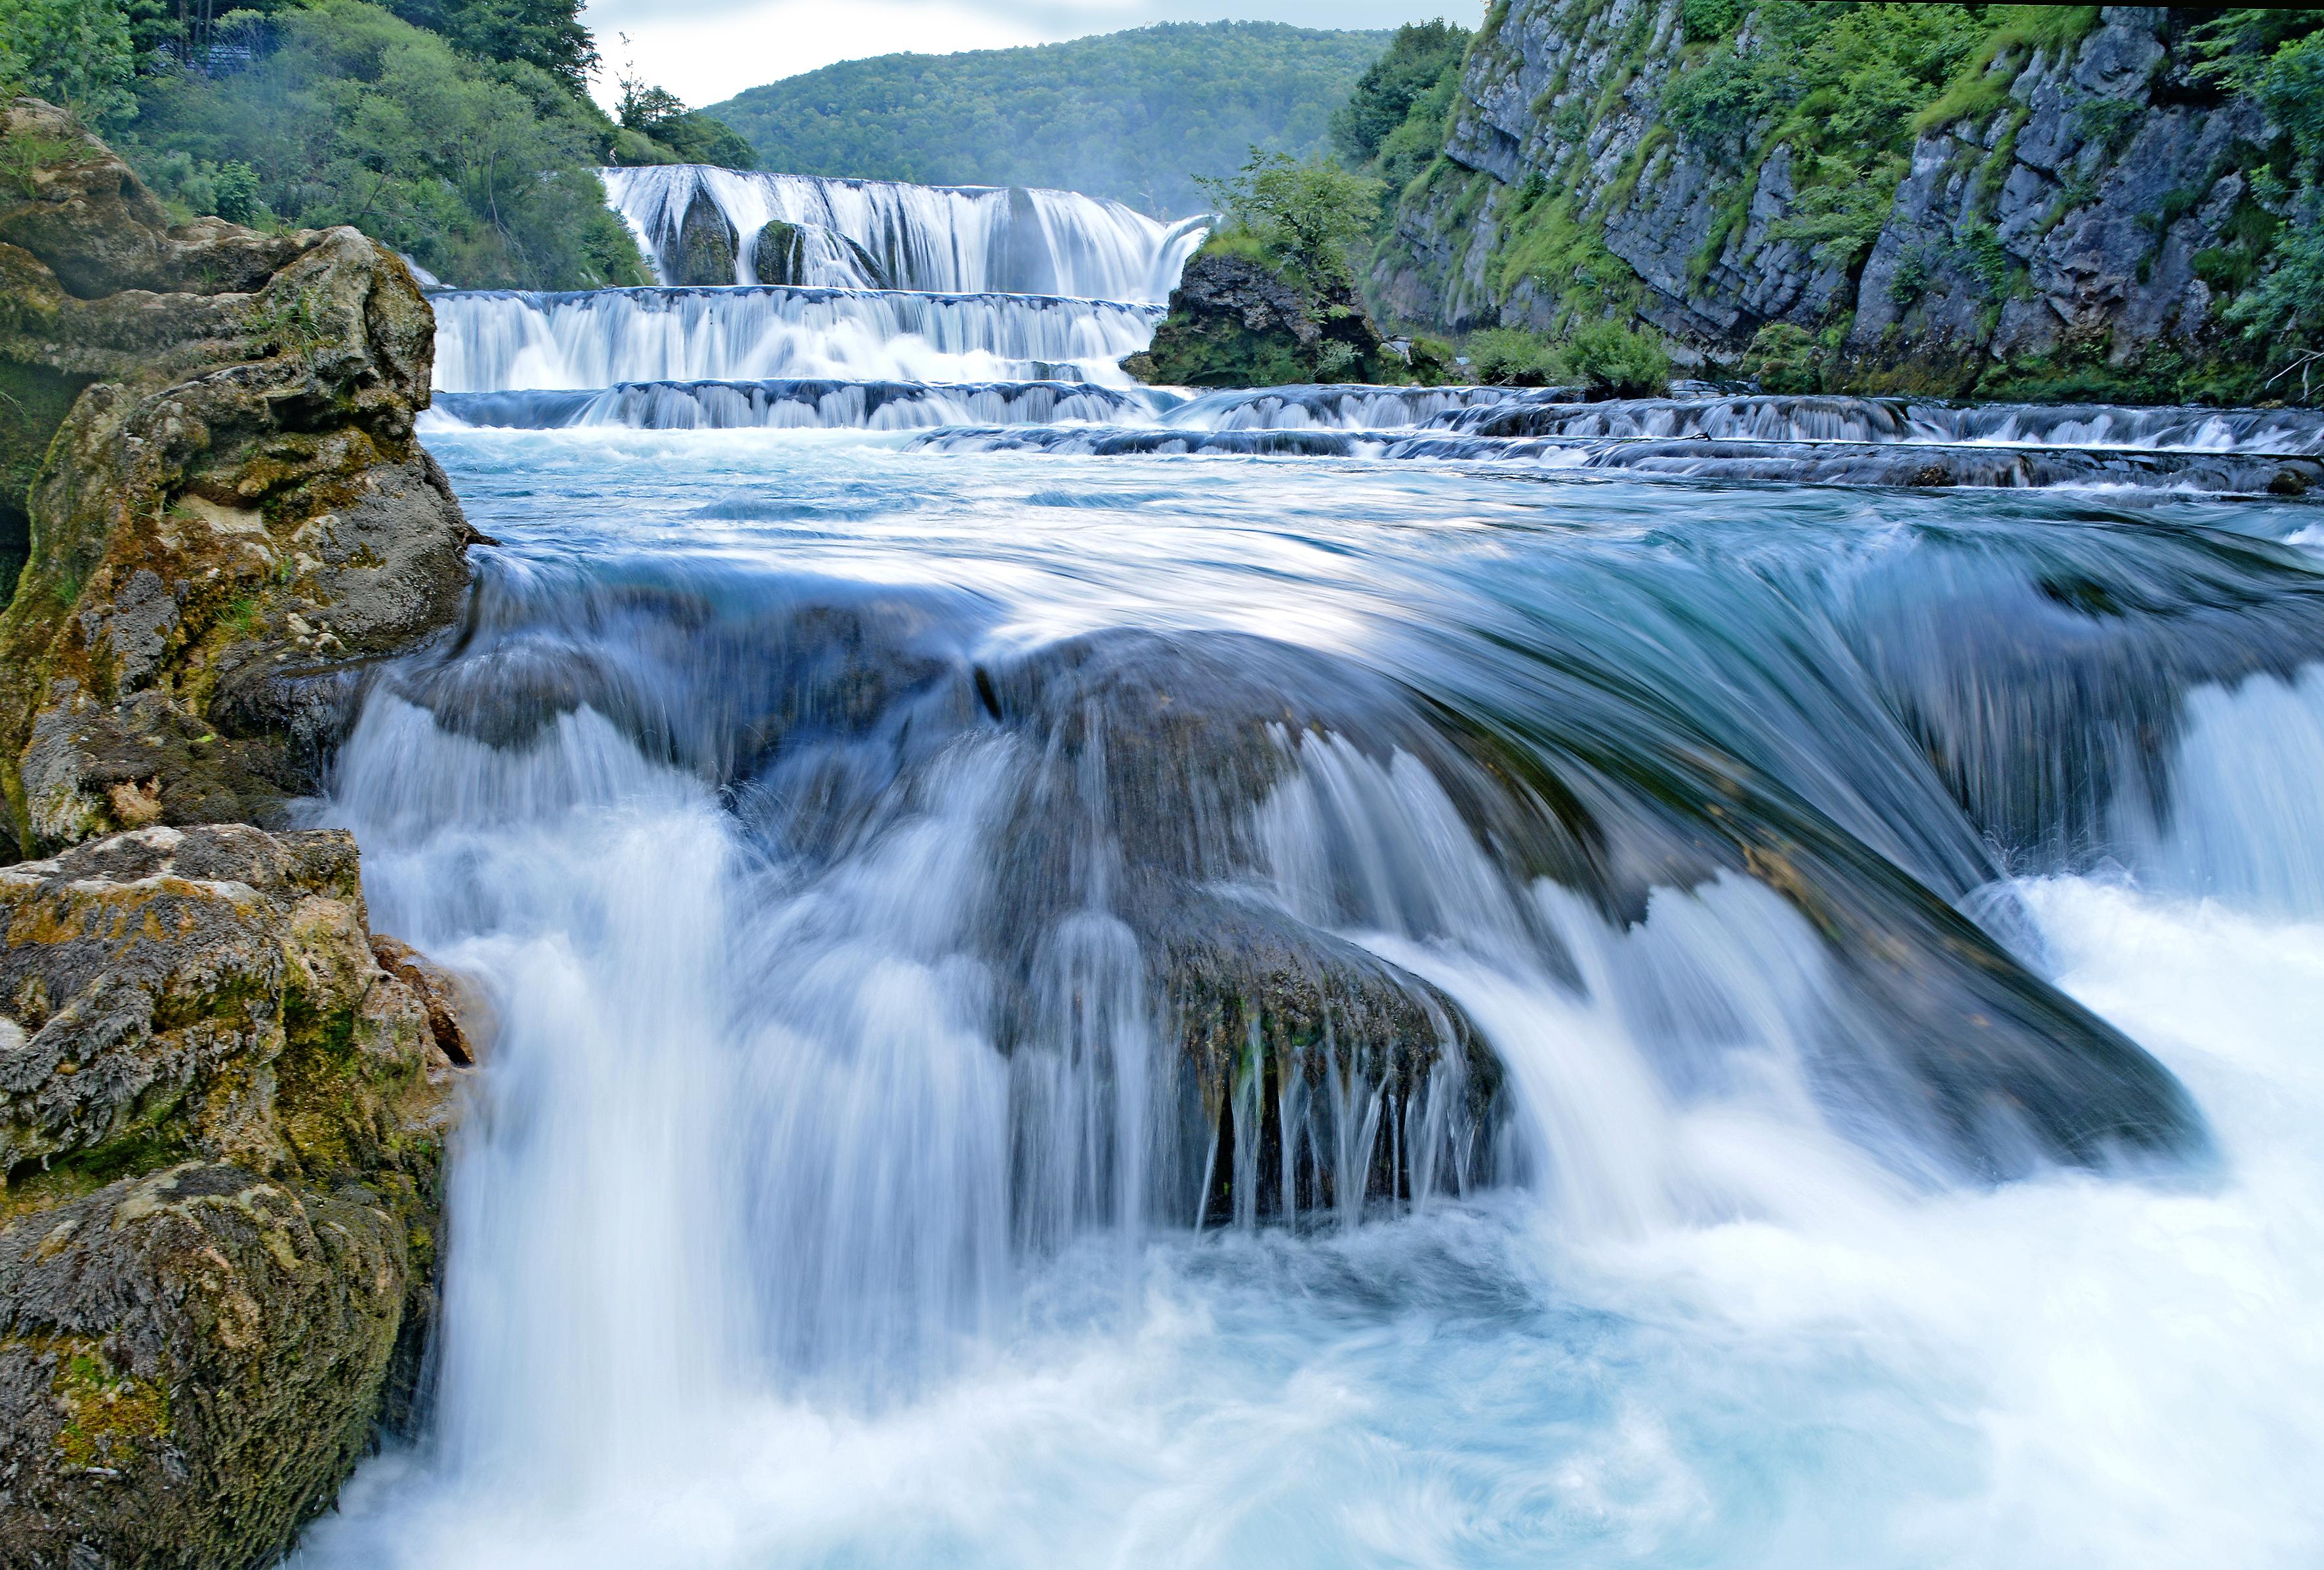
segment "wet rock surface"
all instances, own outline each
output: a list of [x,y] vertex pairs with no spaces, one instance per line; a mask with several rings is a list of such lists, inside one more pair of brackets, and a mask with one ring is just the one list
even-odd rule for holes
[[449,1002],[382,969],[374,956],[352,839],[335,831],[272,835],[244,826],[148,827],[0,871],[0,1562],[23,1566],[244,1565],[265,1562],[331,1498],[392,1405],[407,1404],[432,1309],[441,1157],[460,1082],[437,1027]]
[[14,853],[32,854],[143,823],[270,820],[284,799],[309,789],[372,662],[447,624],[466,588],[468,528],[441,471],[413,438],[413,416],[429,399],[434,318],[403,263],[351,229],[264,235],[209,218],[176,228],[119,159],[49,105],[21,98],[6,110],[6,143],[28,171],[0,199],[0,379],[48,388],[54,428],[10,431],[0,470],[31,474],[24,497],[29,558],[0,629],[0,766]]

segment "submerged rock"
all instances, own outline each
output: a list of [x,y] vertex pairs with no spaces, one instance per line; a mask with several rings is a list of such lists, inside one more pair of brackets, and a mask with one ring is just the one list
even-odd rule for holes
[[[759,284],[828,288],[835,285],[880,290],[890,287],[883,267],[863,246],[835,230],[797,224],[779,218],[768,221],[759,231],[752,254],[752,267]],[[818,252],[825,267],[817,269]]]
[[0,628],[0,770],[16,853],[32,854],[142,823],[269,820],[285,796],[304,793],[348,714],[364,666],[448,623],[466,588],[468,529],[443,473],[413,437],[413,415],[429,402],[434,318],[406,266],[351,228],[264,235],[210,218],[177,228],[123,162],[58,109],[22,98],[5,110],[5,147],[25,171],[0,197],[0,477],[28,473],[29,560]]
[[431,1022],[438,1003],[375,964],[352,839],[333,831],[283,835],[233,825],[136,831],[0,871],[0,1538],[9,1565],[246,1566],[269,1559],[321,1508],[413,1386],[432,1304],[441,1154],[459,1080]]

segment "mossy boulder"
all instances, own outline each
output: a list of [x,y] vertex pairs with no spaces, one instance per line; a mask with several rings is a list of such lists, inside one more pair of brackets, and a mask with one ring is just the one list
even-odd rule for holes
[[739,238],[725,215],[706,191],[697,186],[679,224],[674,251],[668,259],[669,282],[673,285],[707,287],[733,285],[736,280]]
[[805,231],[799,225],[779,218],[768,221],[761,229],[754,243],[752,262],[758,282],[768,285],[800,285],[808,282],[808,261]]
[[191,1566],[228,1570],[269,1560],[331,1499],[382,1422],[407,1407],[432,1306],[441,1153],[462,1076],[438,1044],[427,997],[375,962],[352,839],[336,831],[272,835],[244,825],[134,831],[0,871],[0,1561],[14,1565]]
[[[429,400],[434,317],[404,263],[351,228],[264,234],[212,219],[176,227],[122,161],[58,109],[20,97],[0,128],[0,482],[31,477],[21,495],[28,557],[0,628],[0,785],[8,799],[0,861],[151,822],[271,822],[285,798],[305,793],[353,707],[366,666],[448,624],[465,594],[469,530],[443,474],[413,437],[414,416]],[[6,552],[7,509],[0,506],[0,555]]]
[[1123,362],[1130,373],[1153,384],[1206,387],[1251,387],[1329,382],[1406,383],[1414,372],[1404,356],[1390,350],[1350,287],[1303,279],[1256,249],[1213,242],[1188,262],[1148,349]]

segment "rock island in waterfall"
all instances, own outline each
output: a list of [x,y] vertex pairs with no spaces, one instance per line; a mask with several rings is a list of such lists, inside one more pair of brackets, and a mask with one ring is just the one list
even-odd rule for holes
[[770,1570],[945,1566],[2300,1570],[2324,1553],[2324,11],[1655,0],[1115,5],[1092,37],[1062,7],[547,0],[0,1],[0,1570]]

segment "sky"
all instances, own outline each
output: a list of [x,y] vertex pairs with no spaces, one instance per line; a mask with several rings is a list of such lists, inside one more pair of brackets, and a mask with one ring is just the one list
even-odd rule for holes
[[591,0],[584,14],[607,65],[599,96],[611,104],[613,80],[632,62],[638,75],[697,106],[723,100],[745,88],[845,60],[908,50],[931,53],[1042,43],[1172,21],[1268,20],[1321,28],[1384,28],[1440,15],[1473,26],[1484,13],[1481,0]]

